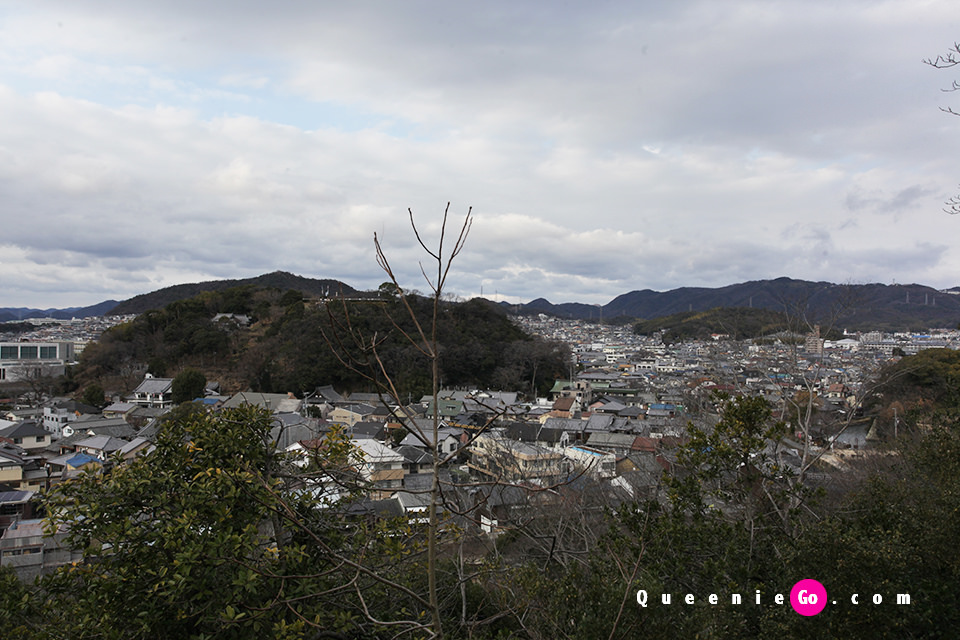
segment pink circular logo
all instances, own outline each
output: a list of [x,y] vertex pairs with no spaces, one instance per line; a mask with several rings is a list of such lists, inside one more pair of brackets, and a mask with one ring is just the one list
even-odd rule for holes
[[827,600],[827,595],[825,587],[819,582],[813,579],[805,579],[796,583],[791,590],[790,601],[792,606],[797,613],[804,616],[814,616],[820,613],[825,607]]

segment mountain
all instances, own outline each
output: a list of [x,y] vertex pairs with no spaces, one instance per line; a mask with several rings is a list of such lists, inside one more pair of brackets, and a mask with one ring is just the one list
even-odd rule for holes
[[282,291],[297,290],[307,295],[318,296],[337,295],[354,296],[360,292],[337,280],[308,278],[281,271],[276,271],[271,273],[247,279],[222,280],[197,283],[176,285],[136,296],[120,303],[112,310],[112,314],[139,314],[148,310],[162,308],[173,302],[193,297],[203,292],[216,291],[245,286],[251,286],[278,289]]
[[[387,296],[380,298],[368,293],[344,298],[344,303],[317,304],[294,290],[260,286],[235,286],[219,291],[210,291],[142,313],[124,326],[106,331],[95,345],[86,348],[73,378],[79,384],[108,378],[116,385],[128,384],[122,380],[132,361],[145,365],[152,374],[162,377],[191,367],[224,384],[226,388],[283,393],[291,390],[307,392],[323,384],[335,384],[338,389],[371,391],[370,382],[379,371],[367,371],[364,362],[374,365],[365,336],[376,336],[376,362],[389,367],[401,397],[419,398],[430,391],[430,363],[421,349],[407,338],[418,335],[417,325],[408,314],[416,314],[416,322],[429,327],[435,310],[430,299],[412,296],[405,306]],[[435,331],[442,355],[439,360],[444,383],[463,388],[483,388],[496,385],[520,389],[538,385],[538,394],[546,394],[557,376],[563,376],[570,360],[566,348],[529,337],[499,306],[477,298],[463,302],[444,303]],[[248,321],[212,321],[219,314],[244,314]],[[311,287],[313,283],[281,277],[277,282]]]
[[139,314],[152,309],[160,309],[173,302],[190,298],[204,292],[220,291],[236,287],[249,286],[277,289],[281,291],[298,290],[309,296],[343,295],[349,297],[359,295],[359,291],[340,281],[331,279],[312,279],[281,271],[277,271],[251,278],[219,280],[176,285],[139,295],[121,302],[109,300],[88,307],[56,309],[0,308],[0,322],[14,321],[32,318],[50,318],[65,319],[109,315]]
[[119,303],[113,300],[109,300],[87,307],[73,307],[61,309],[47,309],[43,310],[28,308],[0,308],[0,322],[18,321],[33,318],[52,318],[68,320],[74,318],[82,318],[108,315]]
[[615,321],[619,319],[649,319],[694,311],[705,311],[717,308],[751,308],[778,311],[794,316],[802,316],[810,321],[852,329],[920,330],[933,327],[956,327],[960,321],[960,288],[943,291],[917,284],[901,285],[868,284],[858,285],[804,281],[784,277],[771,280],[751,281],[718,288],[700,288],[686,287],[663,292],[640,290],[622,294],[606,305],[595,306],[572,303],[555,305],[541,298],[526,305],[511,305],[512,309],[521,314],[542,313],[559,317]]
[[[717,288],[685,287],[662,292],[647,289],[632,291],[618,296],[605,305],[574,303],[554,304],[542,297],[522,305],[500,304],[508,312],[530,315],[540,313],[565,318],[614,322],[649,319],[719,308],[748,308],[778,311],[833,327],[850,329],[921,330],[934,327],[956,327],[960,321],[960,287],[940,291],[920,284],[839,284],[782,278],[752,281]],[[337,280],[308,278],[280,271],[251,278],[177,285],[140,295],[122,302],[108,301],[90,307],[48,310],[0,308],[0,322],[37,317],[71,318],[110,314],[137,314],[206,292],[245,286],[273,288],[281,291],[298,290],[309,296],[322,296],[341,293],[349,298],[363,293]]]
[[523,305],[511,305],[503,304],[522,314],[542,313],[559,317],[587,319],[598,319],[602,316],[601,305],[592,305],[581,303],[564,303],[556,306],[542,297]]

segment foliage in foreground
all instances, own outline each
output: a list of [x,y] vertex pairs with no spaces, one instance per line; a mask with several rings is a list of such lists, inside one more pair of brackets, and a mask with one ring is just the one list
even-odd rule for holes
[[[787,500],[790,494],[776,492],[780,478],[740,472],[742,461],[756,461],[767,433],[778,427],[754,400],[730,400],[720,425],[678,452],[685,472],[667,479],[673,499],[629,502],[607,512],[603,534],[565,560],[531,555],[508,562],[509,535],[497,553],[464,568],[448,543],[438,577],[446,637],[607,638],[659,637],[947,638],[960,623],[960,565],[953,550],[960,535],[960,424],[943,411],[927,433],[913,434],[883,458],[890,461],[838,505],[798,511],[785,524],[771,499]],[[408,524],[349,516],[355,495],[320,510],[317,498],[287,477],[269,445],[270,415],[248,407],[219,415],[185,409],[165,424],[153,452],[102,474],[87,474],[58,486],[46,499],[52,523],[71,523],[71,541],[87,551],[87,561],[65,568],[33,585],[21,585],[7,572],[0,572],[0,620],[7,638],[315,638],[430,637],[424,626],[425,573],[417,531]],[[824,583],[832,603],[816,618],[804,618],[774,599],[805,577]],[[328,449],[307,468],[314,476],[343,477],[349,446],[335,434]],[[639,589],[647,593],[646,608],[636,603]],[[897,594],[910,594],[910,605],[896,603]],[[541,518],[565,518],[570,513],[544,513]],[[458,540],[457,529],[449,529],[447,541]],[[742,604],[732,604],[732,594],[741,594]]]
[[[288,485],[268,437],[272,423],[269,413],[249,406],[214,416],[194,407],[163,423],[154,451],[101,473],[90,472],[55,486],[45,500],[50,528],[69,524],[69,543],[85,552],[85,561],[64,568],[38,583],[42,614],[35,619],[38,637],[168,638],[261,637],[294,638],[315,636],[319,629],[375,638],[379,628],[361,614],[365,605],[396,618],[413,605],[401,589],[392,588],[389,581],[404,554],[410,530],[389,521],[373,523],[343,516],[352,498],[348,495],[319,516],[313,493]],[[343,448],[327,462],[345,461]],[[327,451],[336,452],[336,433]],[[370,553],[371,561],[358,562]]]

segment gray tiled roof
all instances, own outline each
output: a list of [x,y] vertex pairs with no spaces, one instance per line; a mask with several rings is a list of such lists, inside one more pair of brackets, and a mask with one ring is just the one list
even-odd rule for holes
[[134,393],[143,393],[156,395],[170,392],[172,388],[172,378],[145,378],[134,391]]

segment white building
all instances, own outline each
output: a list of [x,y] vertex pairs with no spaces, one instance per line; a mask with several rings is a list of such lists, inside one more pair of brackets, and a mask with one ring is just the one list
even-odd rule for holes
[[565,447],[562,451],[566,457],[573,461],[575,468],[601,478],[611,478],[616,476],[616,457],[613,453],[602,451],[581,445]]
[[75,362],[74,342],[25,342],[6,342],[0,343],[0,381],[14,381],[46,376],[63,375],[66,365]]
[[392,492],[401,489],[403,485],[404,470],[403,466],[405,459],[402,455],[386,446],[372,439],[353,440],[355,448],[354,461],[357,465],[363,479],[371,484],[373,489],[373,497],[385,498],[392,494]]

